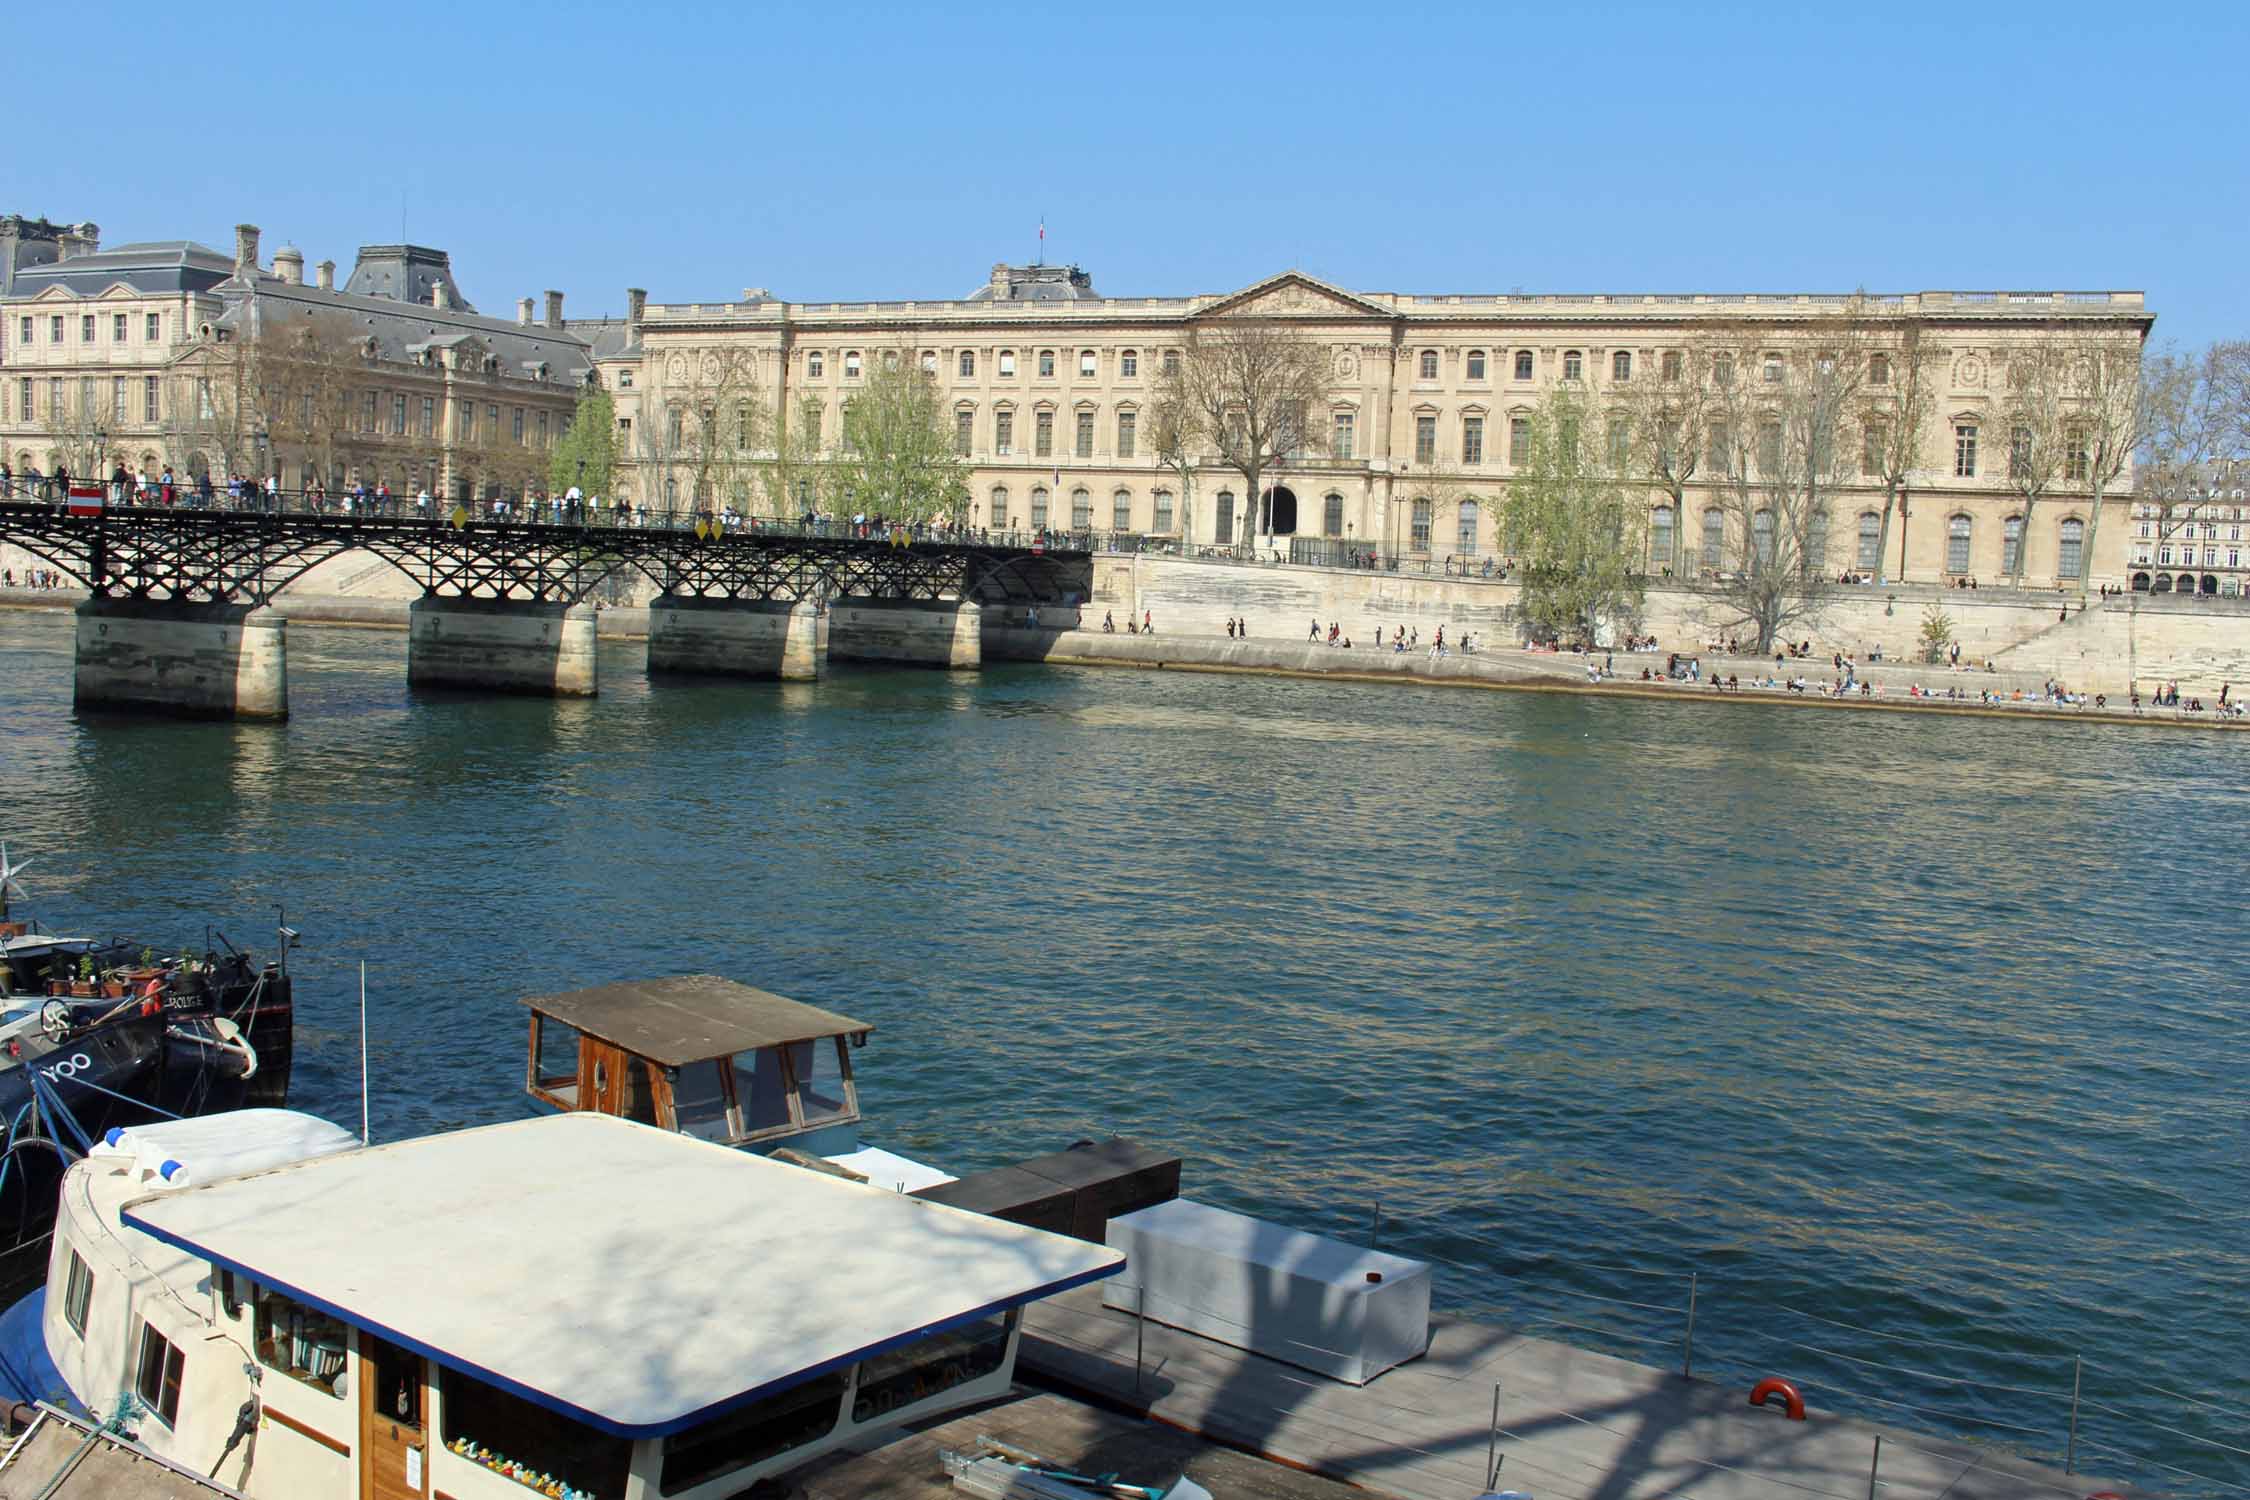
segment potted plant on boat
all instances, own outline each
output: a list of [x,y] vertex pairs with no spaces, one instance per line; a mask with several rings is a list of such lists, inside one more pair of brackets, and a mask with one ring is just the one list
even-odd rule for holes
[[94,998],[98,992],[95,982],[95,966],[91,955],[81,955],[71,993],[78,998]]

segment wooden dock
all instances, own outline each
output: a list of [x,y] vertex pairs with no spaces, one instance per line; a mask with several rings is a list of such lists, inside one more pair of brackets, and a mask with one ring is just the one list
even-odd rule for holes
[[1442,1315],[1434,1318],[1431,1350],[1359,1388],[1171,1328],[1106,1309],[1093,1285],[1027,1307],[1019,1367],[1026,1375],[1212,1439],[1403,1500],[1470,1500],[1484,1492],[1496,1384],[1499,1388],[1499,1488],[1530,1491],[1544,1500],[1631,1500],[1687,1493],[1708,1500],[2072,1500],[2119,1486],[2019,1461],[1990,1449],[1816,1412],[1801,1423],[1747,1404],[1745,1391]]

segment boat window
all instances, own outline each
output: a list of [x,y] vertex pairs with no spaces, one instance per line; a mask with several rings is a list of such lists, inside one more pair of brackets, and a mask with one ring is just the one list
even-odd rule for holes
[[575,1028],[534,1012],[532,1018],[531,1092],[544,1095],[566,1109],[576,1109],[579,1060],[579,1034]]
[[1004,1364],[1014,1312],[982,1319],[862,1361],[852,1415],[855,1425],[871,1422],[957,1386],[994,1373]]
[[780,1064],[780,1054],[777,1048],[764,1048],[751,1053],[739,1054],[734,1059],[735,1087],[742,1114],[744,1134],[749,1135],[790,1124],[792,1119]]
[[146,1409],[169,1428],[176,1424],[185,1353],[144,1320],[135,1390]]
[[596,1500],[621,1500],[627,1483],[632,1447],[628,1439],[603,1434],[547,1408],[441,1366],[441,1416],[444,1447],[464,1460],[503,1472],[514,1466],[545,1475]]
[[791,1057],[801,1100],[804,1123],[809,1126],[848,1117],[852,1112],[842,1071],[841,1038],[824,1038],[792,1044]]
[[718,1059],[709,1059],[690,1063],[677,1070],[671,1081],[676,1129],[706,1140],[724,1141],[732,1134],[722,1072]]
[[239,1319],[243,1305],[249,1298],[249,1285],[237,1272],[225,1269],[215,1269],[213,1279],[222,1309],[229,1319]]
[[69,1327],[83,1338],[87,1324],[94,1281],[91,1271],[74,1247],[70,1252],[64,1304],[64,1316]]
[[826,1437],[837,1426],[847,1376],[841,1372],[814,1379],[761,1399],[728,1414],[665,1438],[659,1488],[664,1495],[676,1494]]
[[424,1357],[362,1332],[362,1379],[370,1381],[375,1407],[382,1417],[419,1430],[423,1424]]
[[346,1393],[345,1367],[346,1329],[341,1322],[275,1291],[266,1291],[258,1297],[254,1344],[260,1364],[341,1399]]

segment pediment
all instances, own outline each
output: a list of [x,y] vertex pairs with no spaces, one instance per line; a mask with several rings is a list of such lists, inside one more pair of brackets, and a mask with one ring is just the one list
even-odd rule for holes
[[1323,317],[1390,318],[1390,311],[1371,301],[1294,270],[1269,278],[1223,299],[1198,313],[1197,318],[1258,316],[1267,317],[1318,318]]
[[98,301],[124,298],[138,299],[146,295],[122,280],[113,283],[96,295]]
[[53,284],[44,289],[31,299],[36,302],[76,302],[84,300],[79,293],[59,284]]

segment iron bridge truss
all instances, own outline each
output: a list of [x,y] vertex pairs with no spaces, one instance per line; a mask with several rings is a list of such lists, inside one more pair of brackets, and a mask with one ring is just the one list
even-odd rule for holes
[[1090,553],[937,540],[897,544],[887,540],[798,534],[788,529],[715,532],[472,520],[456,527],[449,519],[112,505],[95,515],[73,515],[50,503],[0,503],[0,538],[42,558],[98,595],[177,604],[264,604],[315,565],[354,550],[380,558],[419,583],[425,597],[578,604],[619,570],[637,569],[666,593],[704,599],[805,602],[847,597],[968,601],[1017,607],[1084,601],[1092,583]]

